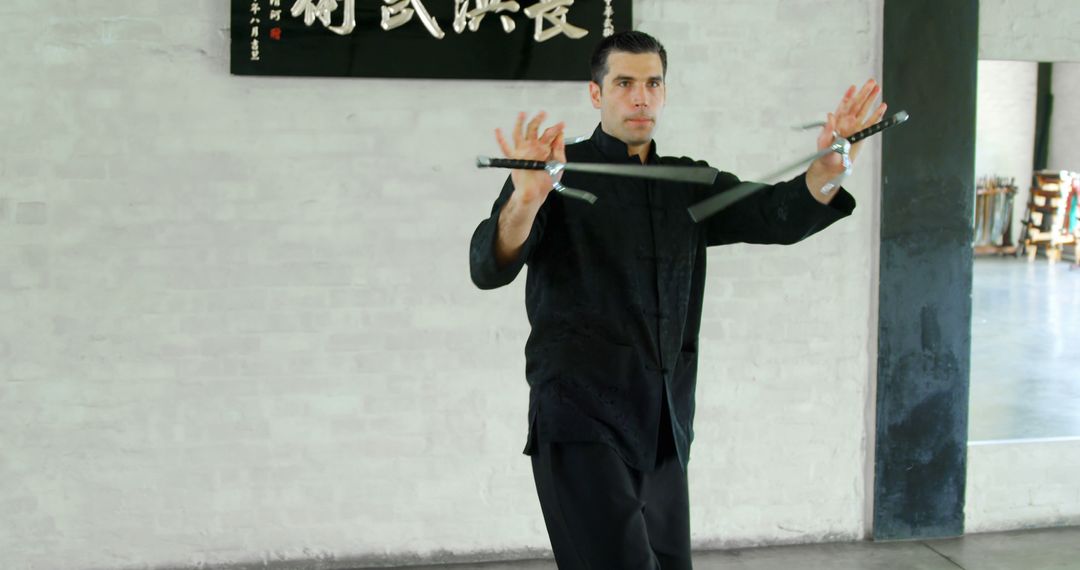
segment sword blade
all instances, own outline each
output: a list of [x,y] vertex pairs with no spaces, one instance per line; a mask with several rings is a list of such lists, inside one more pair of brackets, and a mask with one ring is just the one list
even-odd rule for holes
[[[725,190],[714,196],[695,204],[688,209],[693,221],[699,222],[713,215],[755,192],[769,185],[753,182],[743,182],[733,187]],[[801,159],[767,175],[762,179],[770,179],[778,177],[798,167],[813,161],[832,152],[828,147],[810,156]]]
[[[688,209],[693,221],[699,222],[717,213],[769,185],[753,182],[743,182],[712,197],[695,204]],[[871,126],[855,133],[847,138],[849,142],[854,143],[906,122],[910,117],[906,111],[899,111],[894,115]],[[773,179],[804,164],[811,162],[833,151],[829,147],[815,154],[797,161],[761,178]]]
[[567,163],[564,171],[631,177],[678,182],[683,182],[707,185],[711,185],[715,180],[719,170],[711,167],[695,166],[654,165],[626,165],[595,163]]
[[718,194],[691,206],[688,210],[694,222],[699,222],[760,190],[770,185],[753,182],[743,182]]

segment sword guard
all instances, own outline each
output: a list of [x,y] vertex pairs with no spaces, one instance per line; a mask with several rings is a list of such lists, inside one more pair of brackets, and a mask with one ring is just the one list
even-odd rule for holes
[[567,197],[581,200],[593,205],[598,199],[595,194],[585,191],[567,187],[562,184],[558,181],[553,181],[553,190]]

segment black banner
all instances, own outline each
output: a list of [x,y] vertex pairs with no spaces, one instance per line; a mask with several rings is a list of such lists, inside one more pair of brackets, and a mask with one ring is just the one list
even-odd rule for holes
[[241,75],[380,77],[389,78],[583,80],[589,79],[589,57],[596,44],[607,34],[631,29],[631,0],[232,0],[231,73]]

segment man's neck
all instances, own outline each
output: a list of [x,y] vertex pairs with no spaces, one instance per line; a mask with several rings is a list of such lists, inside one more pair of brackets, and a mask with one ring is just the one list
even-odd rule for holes
[[623,143],[627,148],[627,157],[637,157],[642,164],[646,163],[652,148],[653,141],[651,139],[641,144],[634,145],[614,135],[604,127],[602,122],[600,127],[604,134]]
[[628,156],[637,156],[642,164],[646,163],[648,158],[649,152],[651,148],[651,141],[642,145],[634,146],[628,146]]

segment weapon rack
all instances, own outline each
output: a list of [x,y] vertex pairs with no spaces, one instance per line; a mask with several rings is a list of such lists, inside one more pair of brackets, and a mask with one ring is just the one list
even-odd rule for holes
[[1017,247],[1013,242],[1012,233],[1012,223],[1014,200],[1017,190],[1014,179],[1007,179],[999,177],[985,177],[979,180],[976,191],[975,220],[973,242],[975,255],[1010,255],[1016,253]]
[[1080,226],[1077,222],[1077,204],[1080,199],[1080,174],[1068,171],[1044,171],[1035,171],[1021,230],[1020,245],[1017,255],[1026,253],[1029,260],[1033,260],[1041,249],[1046,257],[1052,261],[1058,261],[1070,250],[1075,264],[1080,265],[1080,254],[1077,247]]

